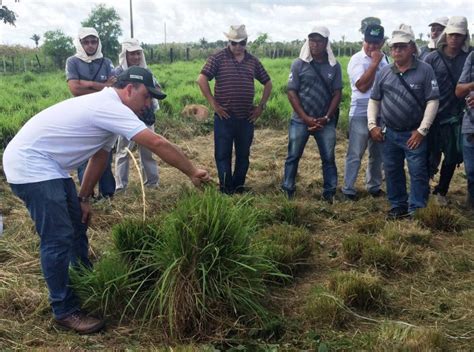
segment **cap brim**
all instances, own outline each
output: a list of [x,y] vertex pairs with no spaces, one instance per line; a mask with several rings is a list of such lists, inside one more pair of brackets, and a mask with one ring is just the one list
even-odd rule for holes
[[161,100],[165,99],[168,96],[165,93],[155,88],[153,88],[147,87],[148,90],[152,96],[152,97],[156,99]]
[[129,46],[131,47],[127,47],[126,50],[127,52],[142,51],[143,51],[143,48],[140,46]]

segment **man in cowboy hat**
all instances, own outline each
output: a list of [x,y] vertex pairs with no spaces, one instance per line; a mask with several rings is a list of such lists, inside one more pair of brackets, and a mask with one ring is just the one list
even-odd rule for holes
[[424,60],[428,54],[436,49],[436,43],[441,34],[446,26],[448,21],[448,17],[444,16],[442,17],[436,18],[433,22],[429,24],[430,30],[430,38],[427,46],[420,47],[420,54],[419,56],[420,60]]
[[323,181],[323,199],[332,204],[337,185],[337,169],[335,161],[336,126],[337,120],[336,111],[341,100],[342,82],[341,66],[336,60],[331,49],[329,39],[329,31],[326,27],[318,26],[310,32],[301,50],[300,55],[292,64],[288,82],[288,98],[293,110],[289,128],[289,135],[288,154],[285,164],[283,181],[281,187],[289,198],[293,198],[296,188],[295,182],[299,161],[302,155],[309,136],[313,136],[319,149],[322,163]]
[[[31,117],[8,145],[3,155],[3,168],[13,193],[23,200],[33,220],[40,239],[40,255],[42,271],[49,290],[49,297],[56,324],[82,334],[95,333],[105,325],[102,320],[89,316],[83,312],[78,298],[70,284],[69,267],[83,265],[89,268],[87,228],[91,215],[90,199],[94,187],[106,167],[109,153],[115,142],[118,133],[150,149],[164,161],[180,170],[197,186],[209,179],[207,171],[195,167],[182,151],[163,137],[152,132],[136,115],[142,115],[151,105],[152,98],[163,99],[166,95],[156,86],[153,75],[146,69],[133,66],[121,74],[112,88],[106,88],[99,92],[69,99],[54,105]],[[80,189],[78,193],[68,171],[89,160]]]
[[[248,36],[244,25],[230,26],[229,33],[224,33],[229,42],[227,47],[210,57],[202,69],[197,81],[202,93],[214,110],[214,138],[215,158],[221,192],[229,194],[243,192],[247,173],[249,166],[249,155],[254,133],[254,124],[265,108],[272,89],[271,79],[261,63],[257,58],[246,51]],[[253,105],[255,92],[254,87],[254,79],[256,79],[264,86],[262,98],[257,106]],[[212,78],[216,80],[214,94],[211,93],[209,82]],[[235,145],[235,166],[232,172],[232,150]]]
[[369,138],[369,132],[367,128],[367,107],[372,87],[377,73],[388,64],[387,58],[381,49],[385,42],[384,29],[380,24],[369,24],[366,28],[362,50],[351,57],[347,69],[352,91],[351,102],[349,114],[349,141],[345,163],[343,193],[346,199],[357,200],[357,192],[355,188],[355,184],[365,150],[368,148],[368,164],[365,177],[367,190],[374,198],[383,195],[381,188],[382,182],[382,166],[381,145]]
[[[125,189],[128,185],[129,165],[129,156],[127,149],[131,150],[134,146],[136,142],[128,140],[125,136],[119,136],[117,141],[115,159],[115,178],[117,191]],[[119,65],[115,70],[115,75],[119,75],[129,67],[135,66],[147,68],[144,52],[137,39],[131,38],[126,40],[122,44],[122,50],[119,56]],[[158,186],[159,178],[159,172],[158,165],[153,158],[153,154],[148,148],[138,145],[138,149],[143,177],[143,181],[145,186],[153,188]],[[155,116],[155,112],[158,108],[158,101],[153,98],[151,107],[145,111],[143,115],[138,117],[152,131],[154,131]]]
[[[68,58],[66,62],[66,76],[68,87],[74,97],[80,96],[100,91],[105,87],[110,87],[117,80],[113,73],[114,68],[111,60],[107,58],[103,57],[101,41],[97,32],[94,28],[84,27],[79,30],[77,37],[73,40],[76,48],[76,54]],[[115,190],[115,180],[111,170],[112,154],[110,152],[108,165],[99,182],[99,197],[113,197]],[[79,181],[81,183],[87,165],[87,161],[77,169]]]
[[[388,219],[396,219],[413,215],[416,209],[425,207],[429,196],[428,157],[428,145],[425,137],[435,117],[438,106],[439,91],[432,67],[417,59],[417,48],[414,35],[410,26],[402,24],[397,30],[393,31],[389,44],[394,63],[384,67],[377,76],[371,92],[368,108],[368,128],[372,139],[383,144],[382,156],[385,173],[387,194],[391,207],[388,215]],[[410,176],[410,192],[409,197],[406,190],[406,178],[404,168],[406,158]],[[377,120],[380,111],[381,121]]]
[[443,160],[440,172],[439,181],[433,191],[439,204],[443,206],[447,205],[446,195],[452,178],[457,165],[462,163],[461,137],[460,128],[462,121],[462,114],[464,107],[464,99],[457,98],[455,94],[456,85],[460,77],[466,59],[469,53],[469,37],[467,18],[460,16],[454,16],[449,19],[444,31],[438,39],[437,43],[438,49],[428,54],[423,60],[433,68],[440,90],[440,101],[437,115],[428,135],[429,145],[429,166],[431,179],[436,174],[443,154]]

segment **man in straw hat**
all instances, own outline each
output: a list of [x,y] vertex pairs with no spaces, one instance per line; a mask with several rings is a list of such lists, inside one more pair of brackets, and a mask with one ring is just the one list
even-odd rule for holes
[[[383,143],[382,155],[386,181],[387,194],[391,207],[388,216],[389,220],[412,216],[417,208],[422,208],[426,206],[429,194],[429,182],[427,161],[428,155],[426,136],[435,117],[438,106],[439,91],[434,73],[431,67],[417,59],[417,48],[414,35],[411,27],[403,24],[397,30],[393,31],[389,44],[394,63],[383,68],[377,76],[372,91],[368,107],[368,126],[371,138],[377,142]],[[404,164],[406,158],[410,176],[410,195],[407,194]],[[380,111],[381,121],[376,121]]]
[[420,52],[419,59],[424,60],[428,54],[436,49],[436,43],[439,37],[445,28],[448,21],[448,17],[444,16],[435,19],[434,21],[429,24],[430,30],[430,37],[428,45],[424,46],[420,48]]
[[[42,271],[49,290],[50,301],[56,323],[62,327],[84,334],[96,332],[104,326],[104,321],[85,314],[80,308],[80,302],[70,285],[69,267],[81,265],[92,267],[88,257],[88,240],[86,232],[91,215],[90,199],[95,185],[106,168],[110,151],[118,134],[150,149],[164,161],[177,168],[190,178],[193,184],[197,186],[209,179],[207,171],[195,167],[182,151],[163,137],[150,130],[136,115],[142,115],[151,105],[152,98],[162,99],[166,96],[155,83],[153,75],[146,69],[134,66],[128,69],[121,74],[112,88],[106,88],[99,92],[66,100],[40,112],[27,122],[8,145],[3,154],[3,168],[13,193],[23,200],[33,220],[40,239],[40,255]],[[78,194],[68,171],[89,160],[80,190]]]
[[388,64],[387,58],[381,49],[385,42],[384,29],[380,24],[370,24],[366,28],[362,50],[351,57],[347,69],[352,91],[349,115],[349,143],[346,155],[344,175],[344,184],[342,191],[346,199],[357,200],[357,193],[355,186],[362,159],[366,149],[368,148],[368,164],[365,177],[367,190],[374,198],[384,195],[381,189],[382,181],[382,166],[381,145],[369,138],[369,132],[367,128],[367,107],[376,73]]
[[[116,192],[126,188],[128,184],[129,166],[129,156],[127,149],[132,150],[136,142],[128,140],[125,136],[119,136],[117,142],[115,160],[115,170]],[[115,75],[119,75],[128,68],[135,66],[147,68],[144,52],[137,39],[131,38],[126,40],[122,44],[122,50],[119,56],[119,65],[115,70]],[[142,146],[138,146],[138,152],[139,154],[144,185],[153,188],[158,186],[159,180],[159,171],[157,162],[153,158],[153,153],[148,149]],[[154,131],[155,116],[155,112],[159,107],[157,99],[153,99],[151,108],[147,108],[143,115],[137,117],[144,122],[151,131]]]
[[[84,27],[79,30],[77,37],[73,40],[76,48],[76,54],[68,58],[66,62],[66,77],[69,89],[75,97],[84,95],[100,91],[105,87],[110,87],[116,80],[113,71],[114,67],[110,59],[103,57],[101,41],[97,32],[94,28]],[[115,180],[111,170],[112,154],[110,152],[108,165],[104,173],[99,182],[99,197],[113,197],[115,190]],[[87,160],[84,164],[77,168],[79,181],[81,184],[87,164]]]
[[[227,47],[210,57],[202,69],[197,81],[202,93],[214,110],[214,141],[215,157],[221,192],[228,194],[240,193],[245,190],[244,186],[249,165],[250,148],[253,140],[255,122],[264,110],[272,88],[270,77],[259,60],[254,56],[247,52],[246,48],[248,36],[244,25],[231,26],[228,33],[224,33],[229,42]],[[257,106],[253,106],[254,96],[254,79],[256,79],[264,86],[262,98]],[[232,150],[235,145],[235,167],[232,173]],[[213,96],[209,84],[212,79],[216,80]]]
[[331,49],[329,39],[329,31],[326,27],[318,26],[310,32],[300,52],[300,56],[292,64],[288,82],[288,98],[293,109],[289,130],[288,154],[285,164],[283,181],[281,187],[289,198],[293,197],[296,189],[295,182],[299,162],[309,137],[313,136],[319,149],[322,163],[323,181],[323,199],[332,204],[337,185],[337,169],[335,161],[336,128],[337,120],[336,112],[341,99],[342,83],[341,67],[335,58]]
[[444,31],[438,39],[438,49],[427,55],[424,61],[433,68],[439,86],[440,94],[438,113],[428,134],[430,178],[435,176],[443,154],[443,160],[438,183],[434,188],[433,192],[439,204],[443,206],[448,204],[446,196],[452,178],[457,165],[462,163],[461,133],[460,133],[463,111],[465,103],[463,99],[457,98],[455,94],[456,85],[461,75],[464,64],[469,52],[469,36],[467,18],[459,16],[453,16],[449,20]]

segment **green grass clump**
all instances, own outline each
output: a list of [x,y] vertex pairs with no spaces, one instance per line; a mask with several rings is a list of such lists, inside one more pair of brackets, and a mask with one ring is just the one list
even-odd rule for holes
[[469,227],[469,223],[464,217],[457,213],[452,209],[445,207],[441,207],[430,200],[426,208],[418,209],[415,214],[415,218],[419,221],[426,227],[434,231],[453,232],[459,232]]
[[312,249],[311,242],[311,236],[306,229],[292,225],[287,224],[271,225],[263,229],[256,235],[256,251],[264,256],[269,258],[278,264],[278,268],[283,272],[289,274],[294,274],[300,268],[307,264]]
[[305,319],[311,323],[311,325],[317,328],[330,326],[338,328],[342,327],[350,320],[351,316],[344,308],[344,302],[339,298],[332,295],[323,288],[319,286],[315,286],[309,293],[306,298],[306,302],[304,306],[304,313]]
[[114,274],[112,259],[105,258],[90,275],[79,273],[75,278],[81,297],[89,299],[88,303],[100,305],[105,312],[112,306],[110,293],[127,297],[127,303],[113,302],[117,310],[150,324],[163,327],[167,335],[180,337],[203,335],[233,326],[237,320],[242,324],[248,323],[255,327],[264,326],[271,315],[265,301],[268,293],[266,283],[270,279],[284,277],[273,261],[254,252],[252,238],[257,230],[257,211],[248,204],[248,198],[243,197],[239,200],[221,195],[215,188],[207,188],[204,192],[190,191],[182,197],[174,209],[160,219],[146,223],[138,221],[128,221],[114,228],[115,251],[126,267]]
[[362,235],[351,235],[353,236],[346,237],[343,241],[342,246],[343,244],[343,250],[344,256],[347,260],[351,262],[355,262],[359,260],[362,256],[365,248],[375,245],[375,240],[370,237]]
[[328,287],[347,305],[368,310],[381,310],[386,306],[387,300],[387,295],[379,279],[368,274],[364,274],[353,271],[348,272],[339,272],[332,275],[329,281]]
[[442,351],[446,350],[446,340],[441,331],[437,329],[418,327],[407,326],[387,323],[381,326],[379,332],[375,350],[386,351],[422,352],[425,351]]

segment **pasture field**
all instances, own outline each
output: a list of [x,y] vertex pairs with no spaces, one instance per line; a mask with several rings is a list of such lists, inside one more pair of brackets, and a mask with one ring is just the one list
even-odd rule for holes
[[[286,125],[291,111],[283,91],[291,59],[262,60],[273,78],[274,94],[256,131],[247,183],[253,190],[248,195],[222,196],[213,192],[214,183],[207,190],[191,192],[189,181],[179,172],[160,161],[160,188],[146,190],[146,227],[141,222],[143,208],[141,188],[136,170],[131,171],[129,188],[111,200],[94,203],[94,218],[89,230],[91,256],[96,268],[91,274],[76,275],[75,282],[81,289],[81,296],[91,311],[106,312],[108,329],[100,334],[84,336],[58,330],[52,322],[45,284],[39,268],[38,236],[24,206],[10,191],[0,167],[0,211],[4,214],[5,231],[0,240],[0,350],[49,350],[276,351],[471,351],[474,343],[474,257],[473,211],[465,208],[466,182],[462,166],[456,171],[449,194],[450,206],[443,209],[433,202],[413,220],[386,221],[387,200],[369,197],[363,186],[364,162],[357,185],[361,196],[358,202],[345,201],[338,193],[335,203],[330,205],[321,200],[322,179],[320,160],[313,141],[309,141],[300,164],[296,198],[289,202],[279,192],[287,149]],[[169,96],[159,115],[158,131],[180,146],[193,161],[209,170],[213,180],[217,180],[213,156],[212,120],[199,122],[181,117],[179,112],[188,103],[205,103],[194,82],[202,62],[152,66]],[[2,101],[0,124],[2,132],[14,133],[27,117],[18,111],[27,107],[31,113],[69,96],[62,73],[34,77],[28,74],[0,78]],[[339,184],[342,180],[346,147],[347,108],[350,94],[346,81],[336,150]],[[143,296],[132,276],[143,269],[124,265],[127,260],[155,267],[138,286],[148,289]],[[150,236],[159,240],[155,252],[150,247]],[[218,235],[233,230],[231,239]],[[6,83],[15,87],[16,92],[5,88]],[[222,276],[229,278],[222,287]],[[26,99],[30,91],[36,97]]]

